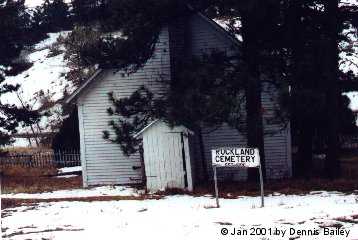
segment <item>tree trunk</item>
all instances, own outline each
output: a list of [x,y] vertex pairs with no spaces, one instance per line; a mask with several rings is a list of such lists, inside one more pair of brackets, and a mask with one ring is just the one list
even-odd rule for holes
[[[264,148],[263,131],[262,106],[261,99],[261,82],[259,68],[259,43],[258,38],[260,33],[259,28],[259,22],[255,10],[249,10],[247,13],[242,15],[243,56],[244,60],[247,66],[246,93],[246,109],[247,115],[246,119],[247,129],[247,143],[248,147],[258,148],[260,152],[260,156],[264,180],[266,177],[266,172]],[[248,170],[248,181],[257,181],[258,177],[258,170],[253,168]]]
[[203,174],[202,178],[203,176],[204,184],[208,179],[208,168],[205,156],[205,151],[203,139],[202,132],[202,128],[200,127],[198,127],[197,132],[199,139],[200,156],[202,162]]
[[327,61],[325,74],[327,90],[327,105],[328,115],[327,150],[327,155],[325,165],[325,171],[328,178],[336,178],[340,176],[339,147],[339,116],[338,112],[339,108],[340,91],[338,82],[339,58],[338,44],[339,24],[338,18],[339,10],[338,6],[339,0],[330,0],[326,3],[327,47],[326,51],[327,55]]
[[[307,125],[300,133],[298,137],[298,143],[299,147],[298,158],[296,162],[295,163],[295,169],[294,173],[295,177],[303,177],[307,179],[311,177],[312,175],[312,154],[313,150],[312,146],[313,140],[313,130]],[[303,129],[303,127],[300,128]]]
[[305,57],[305,43],[306,39],[303,37],[305,29],[301,21],[302,15],[302,2],[298,0],[292,0],[288,15],[290,32],[290,43],[292,54],[292,59],[291,72],[292,70],[291,91],[290,95],[294,104],[291,108],[291,123],[293,135],[297,141],[295,141],[298,147],[298,151],[297,156],[294,160],[293,165],[293,175],[298,178],[303,177],[307,178],[309,174],[308,172],[312,162],[312,150],[313,152],[312,143],[313,135],[312,124],[309,117],[301,113],[302,109],[296,105],[302,95],[299,93],[306,89],[310,89],[310,81],[306,82],[309,76],[304,66]]

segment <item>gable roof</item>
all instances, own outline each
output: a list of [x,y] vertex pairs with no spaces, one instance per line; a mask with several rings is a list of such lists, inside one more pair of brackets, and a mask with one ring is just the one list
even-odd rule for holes
[[154,125],[158,123],[159,123],[160,120],[158,119],[156,120],[155,120],[150,123],[145,127],[133,136],[134,138],[138,138],[146,131]]
[[[135,138],[140,138],[143,134],[145,132],[154,126],[160,123],[164,123],[165,124],[169,127],[170,126],[163,121],[163,120],[158,119],[156,120],[155,120],[150,123],[145,127],[133,136]],[[178,129],[178,130],[186,133],[192,135],[195,133],[186,127],[184,126],[176,126],[171,129]]]
[[[195,14],[213,27],[213,29],[233,43],[234,45],[238,47],[241,43],[239,42],[237,38],[233,37],[228,31],[213,20],[207,17],[203,14],[199,12],[196,12]],[[104,70],[105,69],[98,69],[96,72],[75,91],[65,100],[65,103],[68,104],[73,103],[73,101],[77,99],[80,94],[93,82],[96,81]],[[189,10],[194,11],[192,7],[188,6]]]
[[99,78],[99,76],[103,71],[103,69],[98,69],[97,71],[93,73],[93,75],[89,78],[82,84],[70,95],[68,97],[65,101],[66,104],[69,104],[74,101],[85,88],[86,88],[93,82],[97,79]]
[[225,28],[220,25],[215,21],[209,18],[202,14],[203,13],[198,12],[197,15],[205,21],[209,23],[217,32],[221,34],[235,45],[238,47],[241,45],[240,41],[235,37],[230,34]]

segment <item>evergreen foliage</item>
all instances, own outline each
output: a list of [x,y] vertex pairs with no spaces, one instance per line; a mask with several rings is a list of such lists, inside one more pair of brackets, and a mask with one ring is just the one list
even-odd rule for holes
[[156,96],[146,88],[142,87],[133,93],[130,97],[117,99],[113,94],[110,94],[110,100],[113,104],[112,108],[108,109],[109,115],[116,115],[120,121],[111,121],[110,124],[115,134],[114,138],[110,138],[109,131],[104,131],[104,137],[120,144],[124,153],[131,154],[138,150],[139,141],[134,139],[133,135],[141,130],[153,120],[160,119],[172,126],[183,125],[196,131],[200,130],[203,125],[213,128],[219,127],[224,123],[231,125],[239,130],[243,130],[243,102],[243,85],[238,81],[240,72],[235,70],[235,66],[225,54],[221,52],[214,52],[210,55],[205,55],[200,58],[194,57],[189,61],[183,62],[181,66],[177,66],[179,74],[175,77],[175,81],[164,82],[159,79],[163,84],[168,84],[168,91],[162,95]]
[[70,71],[65,77],[72,82],[76,86],[80,85],[84,81],[95,71],[99,62],[94,56],[93,53],[94,49],[98,49],[98,45],[100,45],[102,41],[102,33],[89,27],[81,26],[76,26],[62,42],[66,49],[64,58],[68,63]]
[[[136,151],[137,140],[130,137],[153,119],[160,118],[173,125],[184,125],[199,130],[202,125],[217,126],[223,123],[228,123],[238,129],[242,128],[240,113],[243,108],[237,101],[244,97],[247,111],[246,128],[249,147],[258,147],[264,154],[261,96],[263,82],[269,83],[280,90],[281,101],[276,116],[280,122],[290,119],[294,140],[299,150],[299,159],[294,165],[298,177],[311,175],[307,170],[312,162],[313,147],[318,141],[327,153],[326,167],[330,177],[338,176],[339,135],[355,129],[353,113],[349,110],[346,98],[341,97],[342,88],[337,82],[342,79],[350,79],[353,83],[357,78],[350,73],[346,74],[339,71],[339,50],[352,54],[351,42],[348,38],[340,34],[347,25],[357,26],[357,7],[339,6],[337,1],[284,1],[272,0],[263,2],[255,0],[235,1],[211,1],[200,0],[189,2],[195,7],[213,17],[224,17],[232,20],[230,25],[231,33],[242,37],[242,48],[239,55],[229,58],[219,54],[196,59],[191,56],[179,69],[173,81],[168,83],[170,91],[165,96],[154,96],[148,89],[142,88],[126,99],[118,99],[112,94],[110,98],[114,105],[108,112],[112,115],[118,116],[119,121],[112,121],[110,125],[114,133],[105,132],[105,137],[120,144],[125,153],[130,154]],[[131,73],[141,68],[152,55],[160,31],[164,25],[173,23],[177,18],[187,13],[186,2],[170,0],[149,1],[120,0],[116,1],[89,1],[81,6],[73,0],[74,12],[77,11],[78,21],[87,23],[95,21],[96,30],[82,29],[82,40],[89,36],[89,42],[74,41],[76,35],[70,36],[70,55],[79,67],[96,65],[102,68],[114,68],[123,69]],[[250,174],[250,179],[256,179],[257,172]],[[91,13],[94,17],[90,21],[89,16],[92,11],[98,13]],[[341,41],[348,43],[342,46]],[[86,9],[79,11],[81,7]]]
[[36,22],[41,31],[46,33],[51,32],[58,32],[64,30],[68,30],[72,26],[71,21],[69,7],[63,0],[45,0],[43,4],[35,9],[34,16],[34,22]]
[[[19,56],[23,48],[27,43],[26,33],[28,32],[28,16],[25,11],[24,1],[10,1],[0,0],[0,14],[1,18],[0,25],[0,84],[1,82],[0,91],[0,95],[16,91],[19,87],[19,85],[3,84],[6,75],[15,75],[29,67],[29,65],[23,62],[15,61]],[[3,146],[11,142],[10,134],[15,133],[17,128],[20,123],[27,124],[32,124],[38,120],[38,113],[34,111],[29,110],[28,106],[24,106],[23,108],[19,108],[13,104],[0,102],[0,146]]]

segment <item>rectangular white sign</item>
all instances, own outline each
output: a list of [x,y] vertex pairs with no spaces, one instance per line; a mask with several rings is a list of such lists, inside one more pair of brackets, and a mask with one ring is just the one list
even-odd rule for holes
[[218,149],[212,150],[212,165],[218,167],[235,167],[250,168],[259,167],[260,165],[260,161],[259,150],[254,148],[222,148]]

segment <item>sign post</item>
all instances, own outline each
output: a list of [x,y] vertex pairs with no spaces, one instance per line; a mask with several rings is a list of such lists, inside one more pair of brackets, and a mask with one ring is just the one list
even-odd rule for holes
[[261,200],[261,206],[263,209],[264,205],[264,192],[263,181],[263,177],[261,163],[260,163],[259,167],[260,183]]
[[259,150],[255,148],[222,148],[218,149],[212,150],[212,163],[214,174],[215,189],[216,201],[217,207],[219,208],[218,190],[217,181],[217,168],[219,167],[226,168],[224,167],[239,168],[258,168],[260,177],[261,204],[261,207],[264,207],[264,195],[263,178],[262,169],[260,161]]
[[214,179],[215,189],[216,203],[218,209],[220,207],[219,203],[218,192],[217,177],[217,167],[215,166],[213,167],[214,171]]

